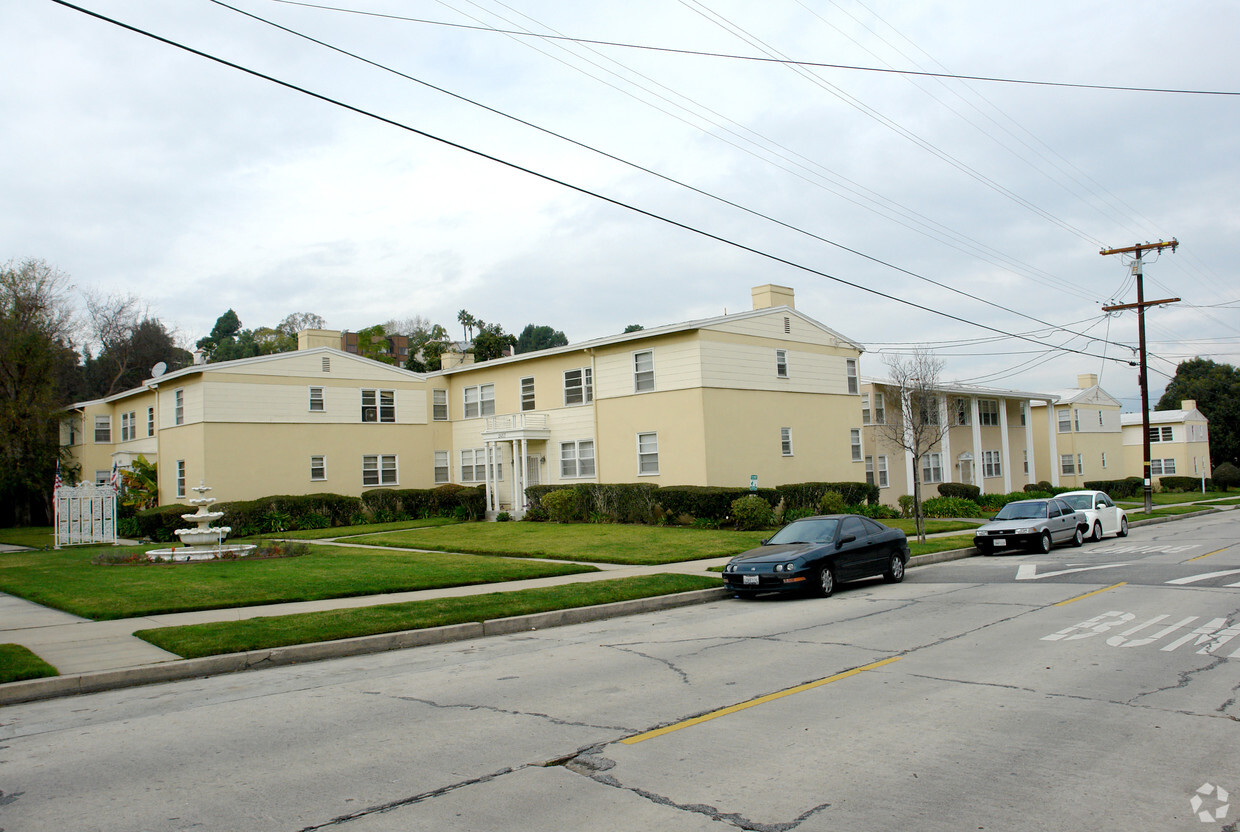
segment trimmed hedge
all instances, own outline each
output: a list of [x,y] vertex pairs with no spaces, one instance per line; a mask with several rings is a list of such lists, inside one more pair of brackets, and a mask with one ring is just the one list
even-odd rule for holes
[[[1184,492],[1200,491],[1202,485],[1201,477],[1182,476],[1160,476],[1158,483],[1161,491]],[[1207,490],[1212,489],[1212,480],[1206,477],[1205,486]]]
[[374,522],[386,522],[435,516],[448,516],[457,514],[460,507],[471,520],[482,516],[485,510],[485,496],[481,489],[453,484],[445,484],[431,489],[377,489],[365,492],[361,498],[361,502]]
[[185,528],[189,525],[180,515],[192,513],[196,510],[186,505],[175,504],[140,510],[134,515],[133,519],[138,537],[158,542],[173,542],[178,540],[175,535],[175,529]]
[[[536,485],[527,487],[525,493],[530,506],[548,510],[551,519],[561,522],[595,520],[625,523],[654,523],[659,487],[651,483],[627,483],[613,484],[579,483],[572,484]],[[548,495],[558,491],[573,491],[573,498],[555,498],[557,510],[551,511],[546,499]]]
[[776,486],[775,490],[784,498],[786,508],[817,508],[825,492],[832,491],[839,493],[844,499],[845,504],[876,504],[880,502],[880,490],[878,486],[863,482],[808,482]]
[[1143,479],[1139,477],[1129,477],[1121,480],[1111,480],[1089,481],[1085,482],[1083,488],[1090,490],[1104,491],[1113,499],[1128,499],[1136,497],[1143,493]]
[[966,499],[955,497],[939,496],[922,501],[922,516],[928,518],[972,518],[981,516],[982,512],[978,504]]
[[665,486],[654,492],[654,500],[674,518],[684,515],[699,519],[709,519],[721,522],[731,517],[731,509],[733,501],[752,494],[762,498],[773,508],[779,504],[781,494],[776,489],[761,488],[754,492],[745,487],[692,486]]
[[231,527],[230,536],[237,537],[273,533],[298,529],[326,528],[351,524],[362,513],[362,503],[359,498],[327,493],[306,495],[274,495],[253,500],[218,503],[210,508],[225,513],[218,523]]
[[961,483],[942,483],[938,485],[938,491],[940,496],[968,500],[976,503],[981,494],[981,490],[979,486]]

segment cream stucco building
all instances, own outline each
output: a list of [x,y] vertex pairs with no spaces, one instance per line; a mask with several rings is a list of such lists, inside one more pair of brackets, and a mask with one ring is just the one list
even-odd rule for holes
[[[1153,411],[1149,414],[1150,426],[1149,430],[1151,467],[1151,479],[1155,485],[1162,476],[1211,477],[1208,419],[1197,409],[1195,400],[1182,400],[1179,410]],[[1142,435],[1143,421],[1139,413],[1121,415],[1124,464],[1129,476],[1143,476],[1144,461]]]
[[1129,475],[1124,458],[1121,419],[1122,404],[1100,387],[1098,375],[1082,374],[1077,377],[1077,387],[1053,392],[1054,401],[1033,402],[1035,460],[1042,477],[1056,486],[1082,488],[1086,481],[1121,479]]

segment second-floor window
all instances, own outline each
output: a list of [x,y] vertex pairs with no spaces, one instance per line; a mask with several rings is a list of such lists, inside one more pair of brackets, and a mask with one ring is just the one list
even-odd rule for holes
[[1070,409],[1066,408],[1057,409],[1057,421],[1059,433],[1069,433],[1072,429],[1072,414]]
[[781,440],[781,452],[783,456],[793,456],[793,449],[791,428],[787,427],[780,428]]
[[155,435],[155,407],[147,407],[147,436],[150,437]]
[[463,388],[463,412],[464,418],[475,418],[494,415],[495,411],[494,394],[494,384],[485,384]]
[[989,478],[1002,476],[1002,469],[1000,451],[983,451],[983,476]]
[[1149,441],[1152,443],[1165,442],[1169,442],[1173,441],[1173,431],[1171,426],[1154,426],[1149,429]]
[[860,429],[850,429],[851,457],[853,461],[862,461],[862,452],[861,433]]
[[856,359],[846,359],[847,391],[851,394],[857,394],[859,390],[858,363]]
[[111,443],[111,416],[94,416],[94,439],[95,443]]
[[788,372],[787,351],[782,349],[776,349],[776,373],[778,378],[789,378]]
[[875,392],[873,400],[873,424],[885,424],[885,411],[884,394],[880,392]]
[[651,350],[634,353],[634,388],[635,392],[653,391],[655,388],[653,353]]
[[121,414],[121,441],[129,441],[137,438],[136,410]]
[[361,422],[382,422],[393,423],[397,420],[394,390],[361,390]]
[[592,378],[592,371],[589,367],[565,371],[564,376],[564,402],[566,406],[590,403],[593,399]]
[[434,389],[432,392],[432,417],[433,421],[447,421],[449,417],[448,412],[448,407],[447,390],[443,389]]
[[184,389],[177,389],[174,393],[174,425],[184,425]]
[[324,391],[323,387],[309,387],[309,401],[308,406],[310,412],[322,412],[325,410]]
[[998,400],[984,399],[978,400],[979,416],[979,423],[983,426],[1000,426],[999,404]]
[[535,384],[534,377],[526,377],[521,379],[521,411],[530,411],[535,410]]

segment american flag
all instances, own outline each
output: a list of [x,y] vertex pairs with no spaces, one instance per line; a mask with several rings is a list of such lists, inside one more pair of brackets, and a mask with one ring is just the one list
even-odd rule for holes
[[118,462],[114,461],[113,469],[112,470],[109,481],[109,485],[114,489],[119,489],[120,478]]
[[54,493],[63,486],[63,482],[60,469],[60,461],[57,459],[54,481]]

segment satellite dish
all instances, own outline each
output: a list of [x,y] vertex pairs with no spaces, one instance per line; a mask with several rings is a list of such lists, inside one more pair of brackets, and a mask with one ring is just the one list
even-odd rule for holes
[[167,363],[160,361],[151,368],[151,378],[158,378],[165,374],[167,370]]

